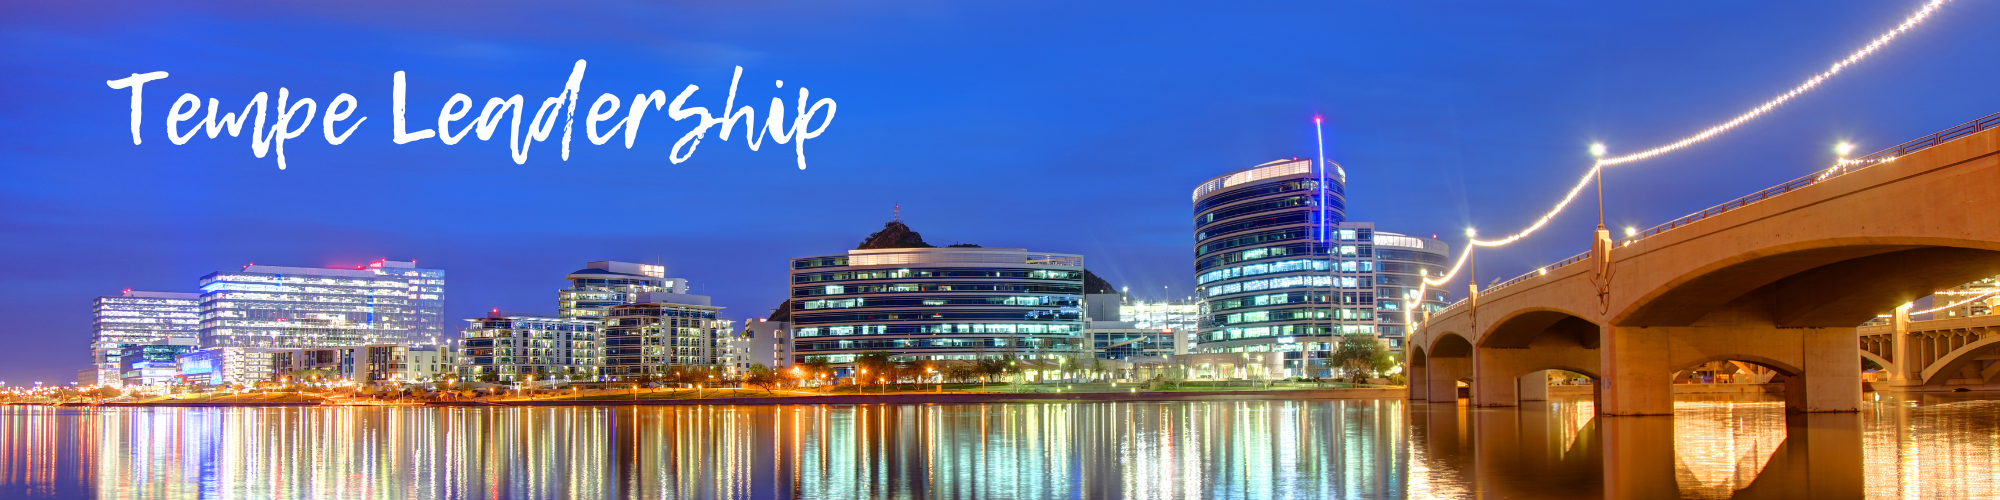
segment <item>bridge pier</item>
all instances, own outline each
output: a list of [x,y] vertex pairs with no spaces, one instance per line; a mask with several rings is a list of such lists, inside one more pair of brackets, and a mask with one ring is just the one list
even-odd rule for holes
[[1428,383],[1429,367],[1425,365],[1416,365],[1412,364],[1405,371],[1406,381],[1405,385],[1408,394],[1407,399],[1415,401],[1427,400],[1429,389]]
[[1788,378],[1787,387],[1787,410],[1794,412],[1859,412],[1862,394],[1859,346],[1852,334],[1840,328],[1798,328],[1804,372],[1801,376]]
[[1470,359],[1461,357],[1453,358],[1432,357],[1428,364],[1428,385],[1426,399],[1432,403],[1456,403],[1458,399],[1458,381],[1471,373]]
[[1675,367],[1669,362],[1669,334],[1665,329],[1638,327],[1609,327],[1604,329],[1601,351],[1603,376],[1599,379],[1601,398],[1600,415],[1615,416],[1672,415],[1671,378]]
[[1519,401],[1548,401],[1549,391],[1548,375],[1551,370],[1541,370],[1530,372],[1517,379]]
[[1890,388],[1901,389],[1923,385],[1922,370],[1926,363],[1916,362],[1916,351],[1911,333],[1910,305],[1906,304],[1895,309],[1891,320],[1890,347],[1889,360],[1893,365],[1884,367],[1888,375],[1884,385]]
[[1518,406],[1519,372],[1510,361],[1515,361],[1522,349],[1504,349],[1482,348],[1475,350],[1473,360],[1474,375],[1471,383],[1472,389],[1472,406],[1498,407]]
[[1860,349],[1851,332],[1841,328],[1783,328],[1768,326],[1697,326],[1689,327],[1614,327],[1606,329],[1603,347],[1603,415],[1672,415],[1672,373],[1711,361],[1733,360],[1753,363],[1774,369],[1786,377],[1786,405],[1789,412],[1859,412],[1861,396],[1860,377]]
[[1473,406],[1497,407],[1518,406],[1523,401],[1539,401],[1548,399],[1547,370],[1554,368],[1576,371],[1595,377],[1599,372],[1598,349],[1552,336],[1543,336],[1520,348],[1479,348],[1474,351]]

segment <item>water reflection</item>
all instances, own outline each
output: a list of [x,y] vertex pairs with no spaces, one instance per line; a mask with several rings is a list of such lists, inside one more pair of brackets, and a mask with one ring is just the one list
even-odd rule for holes
[[1992,480],[2000,465],[2000,400],[1933,397],[1915,400],[1880,399],[1859,414],[1787,415],[1775,399],[1679,401],[1676,416],[1595,418],[1588,399],[1540,402],[1521,408],[1483,408],[1393,400],[603,408],[0,408],[0,498],[965,498],[1862,498],[1975,497],[1997,494]]

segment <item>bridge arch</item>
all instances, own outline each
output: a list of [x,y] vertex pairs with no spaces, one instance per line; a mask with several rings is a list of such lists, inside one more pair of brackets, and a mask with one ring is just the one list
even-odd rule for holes
[[1564,343],[1592,349],[1596,348],[1599,342],[1601,327],[1581,314],[1555,307],[1530,307],[1512,311],[1490,325],[1488,329],[1480,335],[1478,346],[1482,348],[1526,348],[1537,341],[1552,337]]
[[[1987,353],[1988,348],[2000,343],[2000,336],[1989,336],[1965,345],[1952,351],[1922,371],[1921,376],[1925,385],[1936,386],[1945,384],[1953,374],[1960,372],[1964,367],[1977,362]],[[1989,368],[1981,377],[1981,382],[1985,382],[2000,374]]]
[[1425,349],[1419,345],[1411,344],[1408,349],[1408,353],[1406,357],[1406,361],[1409,366],[1416,367],[1427,367]]
[[1641,294],[1611,317],[1611,325],[1636,327],[1683,326],[1721,321],[1745,321],[1783,327],[1854,327],[1880,314],[1940,289],[2000,273],[2000,242],[1938,237],[1878,237],[1857,236],[1799,241],[1750,250],[1699,265]]
[[1795,366],[1776,360],[1761,356],[1742,354],[1720,354],[1701,358],[1686,362],[1677,363],[1674,373],[1685,371],[1709,363],[1719,361],[1738,361],[1753,364],[1771,369],[1789,378],[1803,375],[1804,371]]
[[1431,347],[1428,352],[1431,358],[1454,358],[1471,357],[1473,345],[1463,336],[1455,332],[1444,332],[1433,339]]
[[1874,362],[1878,365],[1882,367],[1881,373],[1896,373],[1896,364],[1872,352],[1865,350],[1861,350],[1860,353],[1863,358]]

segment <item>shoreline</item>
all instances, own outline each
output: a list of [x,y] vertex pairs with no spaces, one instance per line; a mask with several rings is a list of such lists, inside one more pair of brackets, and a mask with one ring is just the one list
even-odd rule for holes
[[1402,387],[1369,388],[1241,391],[1208,391],[1068,393],[917,393],[862,395],[853,394],[837,395],[703,398],[699,399],[577,400],[432,401],[419,403],[368,405],[330,404],[315,402],[170,402],[42,403],[13,402],[0,403],[6,406],[103,407],[307,407],[315,406],[448,407],[553,407],[576,406],[613,407],[638,406],[769,405],[937,404],[1092,402],[1191,401],[1378,399],[1387,398],[1402,399],[1406,393]]
[[633,400],[514,400],[459,402],[455,401],[429,402],[425,406],[674,406],[707,405],[868,404],[912,404],[935,403],[943,404],[1128,401],[1269,400],[1277,399],[1308,400],[1401,398],[1406,389],[1397,388],[1316,389],[1264,391],[1210,391],[1066,393],[918,393],[863,395],[776,396],[770,397]]

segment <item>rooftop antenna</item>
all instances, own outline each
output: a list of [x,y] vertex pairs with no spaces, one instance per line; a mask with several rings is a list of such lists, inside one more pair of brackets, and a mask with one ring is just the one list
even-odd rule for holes
[[892,211],[892,220],[896,222],[900,222],[900,205],[896,204]]

